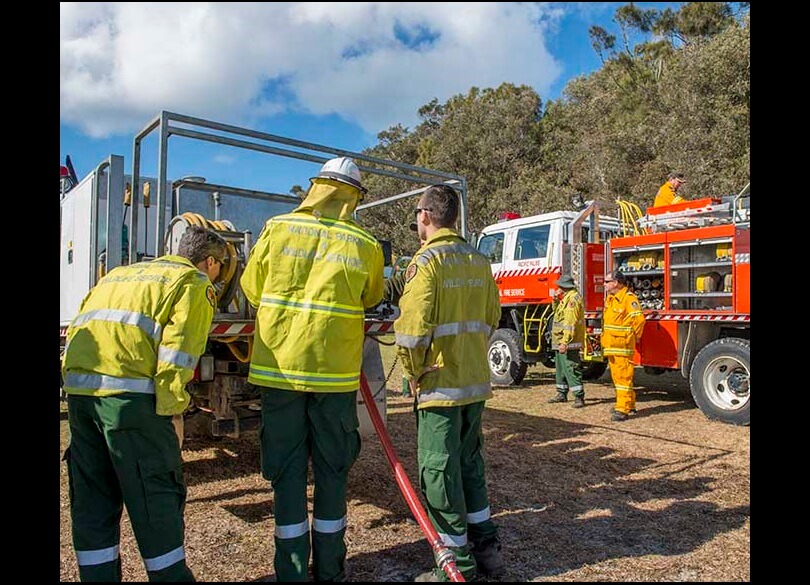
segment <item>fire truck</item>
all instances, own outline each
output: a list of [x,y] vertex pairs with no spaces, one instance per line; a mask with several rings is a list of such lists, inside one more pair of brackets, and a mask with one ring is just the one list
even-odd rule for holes
[[528,217],[508,216],[484,229],[476,238],[478,249],[490,258],[493,275],[499,288],[502,311],[499,327],[491,336],[488,357],[492,382],[501,385],[519,385],[529,365],[539,363],[554,367],[554,352],[551,342],[552,296],[560,274],[571,273],[584,300],[586,336],[583,352],[584,379],[596,379],[605,372],[607,365],[600,346],[605,274],[615,269],[629,276],[629,286],[639,298],[646,317],[645,330],[634,354],[634,363],[653,375],[677,372],[689,381],[691,398],[708,418],[739,425],[750,425],[750,182],[737,196],[709,197],[646,210],[620,200],[618,217],[601,214],[595,201],[581,202],[577,211],[560,211]]
[[[255,315],[238,283],[253,243],[269,217],[291,211],[301,203],[297,196],[213,183],[202,177],[178,173],[179,179],[168,180],[168,169],[183,165],[170,156],[176,137],[250,151],[244,158],[260,153],[311,163],[312,168],[303,168],[306,178],[314,176],[321,164],[336,156],[351,156],[363,172],[395,178],[416,185],[412,191],[385,197],[358,206],[357,218],[364,209],[419,195],[432,184],[447,183],[460,193],[462,230],[466,230],[466,180],[460,176],[163,110],[134,137],[131,173],[125,173],[123,156],[111,154],[81,181],[69,182],[63,173],[60,184],[60,356],[64,354],[67,329],[87,292],[113,267],[176,252],[179,241],[188,226],[200,224],[219,233],[228,242],[230,261],[216,286],[217,304],[205,352],[200,358],[188,390],[192,398],[186,417],[201,417],[210,435],[238,437],[242,432],[257,428],[260,420],[260,392],[247,381]],[[378,337],[392,333],[397,309],[384,302],[366,313],[363,370],[378,410],[385,421],[387,378],[383,370]],[[142,149],[157,152],[156,177],[141,177]],[[362,435],[373,433],[372,423],[359,391],[358,413]],[[387,265],[391,265],[390,243],[381,240]]]

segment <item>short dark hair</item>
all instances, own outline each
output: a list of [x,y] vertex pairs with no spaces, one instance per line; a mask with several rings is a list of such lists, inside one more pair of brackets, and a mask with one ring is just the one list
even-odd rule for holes
[[222,237],[211,230],[200,226],[189,226],[183,234],[179,242],[177,254],[188,259],[195,265],[203,261],[209,256],[219,260],[223,259],[227,254],[227,243]]
[[428,209],[433,223],[438,227],[454,227],[459,213],[459,198],[457,192],[451,186],[444,184],[435,184],[425,190],[422,198],[423,206]]
[[680,181],[681,182],[686,182],[684,174],[680,172],[672,171],[674,172],[670,172],[668,176],[668,180],[676,179]]
[[628,284],[628,280],[627,275],[623,272],[618,270],[614,270],[610,273],[610,277],[618,282],[620,285],[625,286]]

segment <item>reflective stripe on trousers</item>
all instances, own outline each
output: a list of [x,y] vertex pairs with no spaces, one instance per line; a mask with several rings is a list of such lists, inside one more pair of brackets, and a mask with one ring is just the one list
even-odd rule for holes
[[616,401],[615,410],[628,414],[635,409],[635,404],[636,394],[634,390],[634,364],[630,358],[623,356],[612,355],[608,357],[611,375],[616,391]]

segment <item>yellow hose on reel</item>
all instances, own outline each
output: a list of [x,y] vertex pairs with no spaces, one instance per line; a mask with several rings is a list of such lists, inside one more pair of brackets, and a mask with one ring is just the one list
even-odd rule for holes
[[630,201],[618,199],[615,201],[619,207],[620,215],[621,228],[623,236],[632,235],[639,235],[649,233],[647,228],[640,228],[637,222],[643,215],[643,213],[638,205]]
[[[229,261],[222,266],[219,278],[221,286],[215,287],[218,301],[227,288],[237,269],[237,252],[236,248],[232,242],[227,242],[226,246]],[[197,213],[191,212],[186,212],[180,215],[184,219],[191,225],[202,227],[209,229],[223,231],[234,231],[233,226],[221,220],[208,220],[203,216]]]
[[238,347],[235,342],[230,342],[226,344],[234,357],[239,361],[243,363],[249,363],[252,353],[253,338],[249,337],[247,340],[248,349],[246,353],[243,354]]

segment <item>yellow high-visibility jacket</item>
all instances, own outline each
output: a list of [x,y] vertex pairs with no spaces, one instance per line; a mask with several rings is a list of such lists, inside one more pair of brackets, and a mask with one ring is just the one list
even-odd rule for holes
[[489,260],[451,229],[442,228],[432,235],[412,259],[405,273],[406,283],[400,301],[401,316],[394,323],[398,352],[406,378],[417,380],[417,408],[465,405],[491,398],[492,394],[487,356],[489,337],[500,320],[500,306],[498,290],[491,273]]
[[350,219],[318,218],[308,211],[295,211],[268,220],[251,253],[240,282],[247,299],[258,311],[248,380],[255,385],[306,392],[350,392],[359,388],[364,332],[365,309],[378,305],[383,295],[383,252],[378,241]]
[[601,344],[605,356],[618,355],[632,358],[637,342],[641,339],[646,320],[638,299],[625,285],[617,293],[608,295],[606,299],[603,314],[603,331],[601,337]]
[[129,392],[155,394],[157,415],[172,415],[182,413],[191,400],[185,386],[191,379],[199,357],[205,349],[216,302],[215,291],[208,277],[183,256],[166,255],[150,261],[117,267],[104,276],[82,301],[78,314],[69,327],[63,363],[64,390],[67,394],[101,396],[108,396]]
[[678,195],[668,180],[660,187],[654,200],[654,207],[666,206],[684,201],[684,199]]
[[555,350],[560,343],[567,344],[569,349],[582,348],[584,339],[584,313],[582,297],[575,289],[570,289],[560,301],[554,303],[554,311],[552,329],[552,338]]

